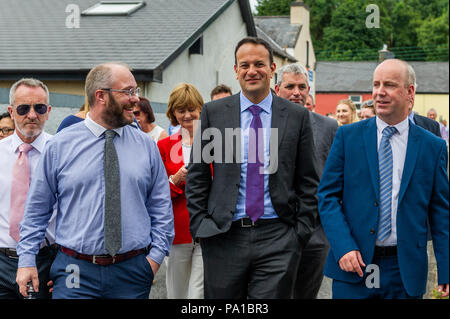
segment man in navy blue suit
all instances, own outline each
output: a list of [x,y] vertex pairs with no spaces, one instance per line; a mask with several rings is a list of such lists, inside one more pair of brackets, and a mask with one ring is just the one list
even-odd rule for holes
[[320,218],[331,247],[324,272],[326,276],[333,278],[333,298],[422,298],[426,288],[427,274],[427,216],[430,223],[433,245],[438,267],[438,285],[444,296],[449,294],[449,186],[446,165],[448,156],[445,142],[408,120],[408,104],[415,98],[415,71],[404,61],[392,59],[382,62],[374,71],[372,97],[374,101],[377,117],[339,128],[330,151],[318,191]]

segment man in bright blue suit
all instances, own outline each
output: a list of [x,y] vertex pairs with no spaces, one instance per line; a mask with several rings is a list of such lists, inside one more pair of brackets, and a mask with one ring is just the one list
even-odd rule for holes
[[413,100],[415,92],[415,71],[404,61],[391,59],[383,62],[374,70],[372,95],[375,105],[377,117],[339,128],[330,151],[318,191],[320,218],[331,247],[324,272],[326,276],[333,278],[333,298],[384,298],[422,298],[426,288],[427,274],[427,216],[430,222],[434,251],[437,261],[439,290],[448,296],[449,289],[449,186],[446,165],[448,156],[445,142],[408,120],[408,103]]

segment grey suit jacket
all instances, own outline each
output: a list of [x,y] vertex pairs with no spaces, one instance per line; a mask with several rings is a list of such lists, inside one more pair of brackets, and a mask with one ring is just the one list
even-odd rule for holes
[[[193,238],[204,238],[227,232],[231,225],[237,202],[241,170],[240,157],[236,155],[236,150],[240,150],[240,136],[231,140],[225,137],[233,129],[240,127],[240,98],[238,94],[205,104],[201,113],[201,126],[196,132],[186,182],[187,207],[190,215],[190,230]],[[269,188],[272,204],[280,220],[292,225],[303,243],[307,242],[318,223],[316,188],[319,180],[309,115],[309,111],[303,107],[273,95],[271,127],[278,129],[278,140],[276,144],[278,155],[277,159],[272,157],[276,152],[271,148],[271,166],[275,160],[278,164],[276,173],[269,175]],[[216,156],[212,161],[205,161],[208,154]],[[210,147],[215,139],[217,148]],[[194,157],[203,154],[202,159]]]
[[334,137],[338,128],[338,122],[335,120],[313,112],[310,112],[311,122],[313,132],[316,154],[318,162],[319,175],[321,178],[326,161],[329,151],[333,142]]

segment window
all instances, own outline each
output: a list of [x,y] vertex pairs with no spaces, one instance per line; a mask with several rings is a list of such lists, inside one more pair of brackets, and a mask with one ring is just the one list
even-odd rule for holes
[[83,11],[81,15],[100,15],[98,16],[107,15],[129,15],[146,5],[144,1],[122,1],[118,2],[106,1],[101,1],[101,2]]
[[362,96],[358,95],[350,95],[349,98],[355,105],[357,110],[359,110],[361,106],[362,102]]
[[198,54],[202,55],[203,53],[203,38],[201,35],[189,48],[189,54]]

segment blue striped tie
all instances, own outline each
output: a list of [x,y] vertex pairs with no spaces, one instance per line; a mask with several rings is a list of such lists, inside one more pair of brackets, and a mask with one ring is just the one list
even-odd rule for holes
[[389,139],[398,131],[395,127],[388,126],[383,130],[383,134],[378,152],[379,166],[380,196],[380,211],[378,231],[377,239],[382,242],[391,234],[391,213],[392,191],[392,175],[393,168],[392,151]]

